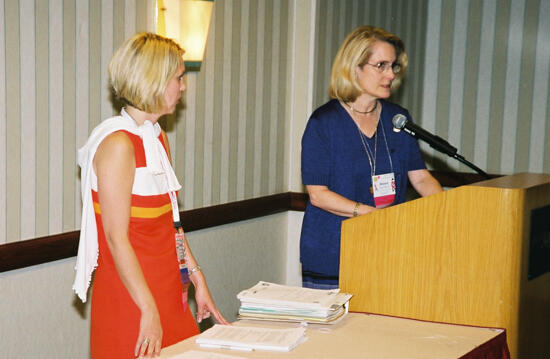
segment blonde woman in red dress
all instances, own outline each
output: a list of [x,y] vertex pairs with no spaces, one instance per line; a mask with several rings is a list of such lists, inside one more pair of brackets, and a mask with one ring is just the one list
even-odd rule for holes
[[91,314],[91,358],[114,358],[157,357],[163,348],[200,332],[187,304],[187,285],[183,279],[188,278],[194,284],[198,322],[212,315],[219,323],[228,324],[213,302],[203,274],[183,235],[179,235],[179,259],[177,251],[175,222],[179,223],[176,192],[180,187],[170,163],[170,150],[166,135],[157,122],[162,115],[173,113],[186,87],[184,79],[185,69],[182,57],[184,51],[174,41],[152,33],[139,33],[127,40],[114,54],[109,66],[110,81],[116,96],[126,104],[120,115],[103,121],[92,133],[86,144],[79,152],[82,182],[83,215],[74,289],[84,302],[92,273],[96,267],[93,284]]

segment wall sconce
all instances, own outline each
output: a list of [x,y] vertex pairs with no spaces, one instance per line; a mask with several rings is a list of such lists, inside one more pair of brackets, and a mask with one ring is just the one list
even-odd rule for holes
[[214,0],[156,0],[156,32],[160,35],[173,39],[179,43],[185,50],[184,60],[187,71],[199,71],[203,60],[210,23],[214,4]]

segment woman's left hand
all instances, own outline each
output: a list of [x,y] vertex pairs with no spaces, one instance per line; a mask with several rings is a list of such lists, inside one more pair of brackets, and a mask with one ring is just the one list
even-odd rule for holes
[[193,278],[193,283],[195,287],[195,298],[197,306],[197,311],[196,318],[199,323],[204,319],[208,318],[212,315],[217,322],[221,324],[230,324],[223,316],[216,307],[209,291],[206,281],[202,272],[195,272],[192,276],[197,278]]
[[438,193],[443,191],[441,186],[437,180],[432,176],[428,170],[424,169],[414,170],[408,172],[408,177],[411,184],[416,191],[422,196],[428,196],[433,194]]

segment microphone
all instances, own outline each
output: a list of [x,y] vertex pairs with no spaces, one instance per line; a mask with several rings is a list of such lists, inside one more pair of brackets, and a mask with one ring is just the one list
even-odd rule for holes
[[413,137],[420,139],[428,143],[433,148],[454,158],[470,167],[487,179],[492,178],[481,169],[472,163],[466,160],[464,157],[457,153],[457,149],[451,145],[445,140],[437,136],[430,133],[419,126],[409,121],[405,115],[401,114],[398,114],[393,117],[392,121],[393,125],[396,130],[403,130]]
[[409,134],[414,137],[422,140],[426,142],[433,148],[452,157],[457,157],[457,149],[451,145],[445,140],[438,136],[434,135],[423,129],[419,126],[408,120],[406,116],[402,114],[398,114],[393,117],[392,121],[395,128],[399,130],[403,130]]

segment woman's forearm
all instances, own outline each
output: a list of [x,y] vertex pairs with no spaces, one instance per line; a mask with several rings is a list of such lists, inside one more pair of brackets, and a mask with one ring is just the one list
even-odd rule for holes
[[195,287],[205,284],[204,276],[191,250],[185,235],[184,234],[183,244],[185,248],[185,260],[189,273],[189,277],[191,281]]
[[118,274],[123,284],[126,288],[132,299],[136,304],[140,311],[152,310],[157,311],[155,302],[144,276],[134,251],[128,239],[126,238],[118,238],[108,237],[107,242]]
[[437,193],[442,192],[442,188],[438,181],[431,175],[429,171],[424,169],[425,170],[421,170],[409,171],[408,176],[412,186],[421,196],[428,196]]
[[309,185],[306,186],[312,205],[313,205],[331,213],[341,216],[348,217],[352,217],[356,215],[362,215],[376,210],[376,208],[349,199],[332,191],[325,186]]

